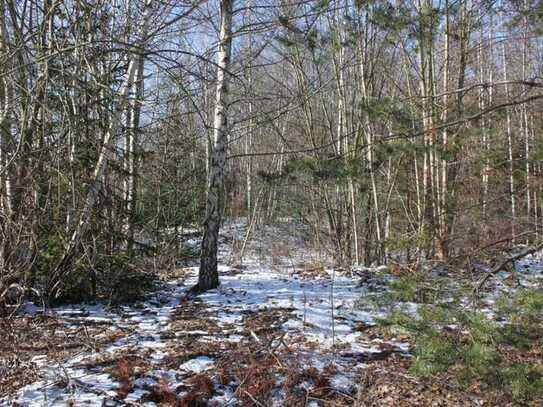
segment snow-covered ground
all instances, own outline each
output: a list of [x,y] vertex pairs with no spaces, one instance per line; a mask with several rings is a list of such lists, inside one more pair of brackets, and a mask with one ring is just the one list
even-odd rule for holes
[[[50,360],[44,355],[35,356],[33,363],[39,374],[39,380],[0,400],[0,405],[51,406],[158,405],[149,399],[149,392],[162,380],[181,397],[191,391],[191,377],[204,373],[213,381],[214,393],[208,405],[236,405],[238,382],[221,380],[217,372],[224,368],[225,352],[242,350],[255,345],[269,352],[282,365],[279,354],[297,359],[302,365],[322,370],[332,365],[334,370],[329,386],[339,393],[355,398],[358,375],[367,361],[387,352],[407,353],[409,345],[396,338],[381,339],[364,333],[382,313],[379,309],[361,311],[354,303],[365,293],[375,290],[384,281],[365,278],[363,283],[346,275],[337,275],[326,260],[305,246],[303,232],[292,233],[292,226],[260,227],[250,241],[241,266],[235,252],[244,238],[245,228],[243,221],[225,226],[220,253],[221,286],[217,289],[207,292],[194,299],[185,298],[186,290],[196,282],[197,267],[184,268],[180,278],[168,281],[164,288],[136,306],[113,310],[99,304],[93,306],[82,304],[49,310],[68,326],[96,323],[108,324],[110,329],[125,332],[112,343],[100,349],[81,353],[60,362]],[[128,391],[121,395],[121,385],[112,372],[119,360],[126,355],[144,360],[133,375]],[[541,259],[535,256],[518,263],[519,271],[534,270],[533,264],[541,265]],[[284,405],[281,390],[276,390],[273,397],[275,405]],[[193,237],[188,243],[197,246],[199,241]],[[28,312],[37,312],[29,306]]]
[[[123,307],[115,312],[109,310],[102,304],[94,305],[80,304],[56,308],[47,312],[63,320],[67,328],[99,323],[107,324],[109,326],[104,334],[119,329],[130,333],[121,337],[105,348],[95,352],[84,352],[61,362],[48,360],[45,355],[34,356],[33,361],[42,379],[23,388],[18,394],[9,396],[0,401],[0,405],[7,405],[14,401],[23,406],[57,406],[75,405],[102,406],[105,399],[116,398],[118,386],[109,373],[103,371],[95,362],[108,359],[123,351],[129,351],[134,354],[150,354],[150,362],[158,365],[165,354],[164,349],[166,344],[161,338],[161,333],[167,329],[171,314],[184,290],[183,285],[175,281],[168,283],[166,288],[155,294],[137,308]],[[30,305],[27,311],[34,312],[38,311]]]

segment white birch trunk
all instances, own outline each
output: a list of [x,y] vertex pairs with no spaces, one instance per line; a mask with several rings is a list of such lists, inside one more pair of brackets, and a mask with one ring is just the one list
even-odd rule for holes
[[[489,186],[489,176],[490,166],[488,154],[489,146],[487,124],[485,117],[483,116],[481,120],[482,145],[485,156],[483,169],[482,170],[482,215],[485,221],[487,217],[487,205]],[[483,46],[484,48],[483,35],[483,29],[481,28],[478,51],[477,55],[479,68],[479,73],[478,74],[480,83],[484,83],[486,79],[484,63]],[[479,92],[479,108],[482,112],[487,107],[485,90],[482,86]]]
[[[10,124],[11,96],[9,80],[6,74],[0,77],[0,208],[8,220],[12,212],[12,191],[11,178],[9,175],[8,151],[11,128]],[[4,16],[4,1],[0,0],[0,65],[0,74],[4,73],[1,67],[6,61],[8,50],[7,35]]]
[[202,242],[199,275],[197,285],[192,289],[195,293],[218,287],[219,283],[217,264],[217,252],[219,231],[224,204],[224,174],[226,161],[228,96],[230,92],[228,88],[232,38],[232,18],[233,0],[220,0],[220,29],[217,68],[216,100],[214,118],[214,137],[210,163],[206,205],[206,213],[203,227],[204,233]]
[[[447,93],[449,89],[450,51],[450,36],[449,32],[450,28],[449,13],[449,1],[445,0],[445,22],[444,45],[444,58],[443,89],[444,93],[443,100],[443,105],[442,122],[446,123],[449,117],[448,106],[449,101]],[[445,158],[441,163],[441,195],[443,202],[442,208],[444,211],[448,211],[449,202],[448,201],[449,197],[448,172],[447,161]],[[448,214],[443,212],[440,214],[442,229],[442,234],[448,234]],[[449,141],[448,138],[448,129],[444,128],[442,135],[443,150],[447,151]]]
[[132,97],[130,100],[129,112],[128,116],[129,120],[128,125],[128,136],[126,142],[126,168],[127,174],[125,196],[127,218],[126,221],[126,226],[129,249],[132,244],[134,233],[134,224],[136,208],[137,184],[137,169],[138,147],[139,144],[138,139],[141,111],[141,103],[143,96],[143,87],[144,59],[139,55],[136,69],[135,79],[132,85]]
[[[525,154],[526,190],[526,221],[529,223],[531,219],[531,192],[531,177],[530,154],[530,136],[528,112],[527,105],[522,103],[521,108],[521,129],[523,130]],[[526,75],[527,65],[527,47],[528,41],[527,36],[528,24],[526,14],[523,19],[524,27],[523,26],[522,45],[522,80],[525,81],[527,77]],[[524,12],[528,11],[527,1],[525,0],[524,3]],[[523,84],[523,93],[526,93],[526,88]]]
[[[510,109],[506,106],[505,110],[506,116],[506,129],[508,150],[509,172],[509,194],[511,209],[511,227],[512,243],[515,244],[516,226],[516,205],[515,190],[514,167],[513,145],[511,117]],[[507,79],[508,77],[505,44],[503,41],[502,46],[503,79],[505,83],[504,87],[506,99],[509,100],[509,88],[507,84]]]

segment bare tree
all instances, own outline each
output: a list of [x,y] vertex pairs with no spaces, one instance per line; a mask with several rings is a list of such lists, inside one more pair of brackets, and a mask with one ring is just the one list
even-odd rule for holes
[[224,185],[228,123],[229,72],[232,42],[232,22],[233,0],[220,0],[220,26],[218,51],[216,95],[215,102],[213,147],[211,155],[206,203],[206,213],[204,223],[204,233],[201,248],[201,259],[198,282],[192,291],[199,292],[214,288],[219,285],[219,279],[217,265],[217,254],[219,230],[224,209]]

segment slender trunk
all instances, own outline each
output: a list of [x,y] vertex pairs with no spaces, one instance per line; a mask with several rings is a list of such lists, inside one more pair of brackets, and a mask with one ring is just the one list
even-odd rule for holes
[[[377,241],[377,246],[381,251],[382,243],[382,235],[381,231],[379,203],[376,178],[374,168],[374,138],[370,121],[370,119],[367,112],[362,112],[363,128],[366,140],[367,147],[366,158],[367,166],[370,178],[371,188],[371,195],[373,202],[373,207],[376,237]],[[364,54],[367,44],[365,44],[364,49],[360,48],[360,61],[359,65],[361,94],[363,98],[362,106],[368,106],[369,102],[369,93],[366,81],[367,77],[366,73],[365,58]],[[380,257],[381,253],[377,253],[378,257]]]
[[204,223],[204,231],[201,249],[201,255],[198,282],[192,291],[199,292],[214,288],[219,285],[219,279],[217,267],[217,255],[219,231],[224,204],[224,173],[226,161],[227,129],[227,117],[229,89],[228,85],[229,79],[228,71],[230,66],[230,62],[232,38],[232,18],[233,0],[220,0],[220,19],[221,17],[217,71],[216,99],[214,119],[214,143],[211,157],[206,206],[206,213]]
[[[390,238],[391,218],[391,213],[389,204],[390,202],[390,198],[393,186],[392,183],[392,160],[393,159],[389,158],[388,165],[386,173],[387,189],[389,192],[385,206],[384,214],[384,236],[385,242],[388,242]],[[388,260],[389,252],[388,247],[385,246],[384,254],[386,262]]]
[[[347,73],[347,68],[345,62],[345,56],[346,52],[345,43],[345,33],[343,28],[345,25],[345,14],[333,17],[333,22],[334,28],[337,32],[339,51],[337,57],[333,56],[333,62],[335,71],[337,94],[337,144],[336,151],[338,155],[344,159],[346,164],[349,154],[349,141],[347,135],[347,101],[346,94],[347,90],[345,77]],[[355,210],[353,206],[354,198],[354,190],[352,187],[352,179],[349,175],[346,185],[339,181],[336,190],[336,196],[337,208],[339,215],[344,212],[353,217]],[[351,260],[352,256],[350,245],[350,237],[349,228],[353,227],[353,223],[348,222],[344,225],[342,220],[339,218],[341,234],[338,238],[345,241],[344,250],[342,258],[344,262]],[[347,7],[344,3],[342,13],[346,13]],[[357,247],[355,255],[358,263]],[[354,241],[355,248],[358,243]],[[355,231],[352,236],[357,236]]]
[[[538,185],[536,189],[535,187],[532,196],[533,194],[533,207],[534,225],[535,235],[536,241],[539,237],[539,221],[540,217],[539,210],[539,205],[538,203],[541,191],[541,185]],[[532,145],[536,145],[536,140],[534,118],[533,113],[530,117],[530,138]],[[537,165],[535,164],[532,165],[532,171],[534,178],[538,179],[540,175],[540,164],[538,161]]]
[[[507,139],[509,170],[509,196],[511,208],[511,229],[512,243],[515,244],[516,226],[516,207],[515,188],[514,165],[513,142],[511,116],[510,110],[507,106],[505,109],[506,117],[506,129]],[[502,42],[502,55],[503,75],[503,79],[505,83],[504,89],[506,98],[506,100],[509,100],[509,88],[507,84],[508,77],[505,42]]]
[[134,82],[132,85],[132,97],[130,101],[129,112],[128,116],[129,120],[127,128],[128,136],[126,142],[126,169],[127,173],[125,197],[126,205],[126,225],[128,247],[129,251],[132,247],[134,235],[134,225],[136,214],[137,184],[138,178],[137,170],[138,168],[138,161],[139,131],[141,111],[141,104],[143,96],[144,86],[143,80],[144,68],[144,60],[143,56],[138,56],[137,69]]
[[[253,158],[250,154],[252,150],[253,136],[254,127],[253,120],[253,69],[249,65],[247,75],[248,101],[248,111],[249,119],[247,128],[247,132],[245,136],[245,154],[247,155],[246,160],[246,195],[247,217],[247,221],[250,221],[252,205],[253,205]],[[248,53],[252,59],[253,54],[253,38],[251,33],[249,33],[248,44]]]
[[6,213],[6,219],[10,219],[12,211],[12,190],[9,161],[9,152],[11,133],[11,125],[10,121],[11,115],[12,101],[11,88],[8,75],[4,73],[4,67],[7,67],[8,49],[7,35],[4,14],[4,0],[0,0],[0,208],[5,215]]
[[419,37],[418,42],[419,54],[418,52],[420,74],[419,89],[422,100],[422,107],[421,111],[423,128],[425,132],[424,139],[425,150],[423,160],[423,187],[424,199],[423,203],[424,209],[424,236],[427,241],[427,247],[426,256],[431,256],[434,247],[436,231],[435,216],[437,203],[434,198],[435,181],[434,172],[434,144],[435,132],[433,128],[433,97],[432,99],[433,88],[432,79],[433,81],[432,55],[433,39],[431,19],[428,13],[430,9],[428,3],[423,4],[421,0],[419,0],[417,5],[419,16]]
[[[487,205],[489,186],[489,180],[490,164],[488,154],[489,146],[487,124],[485,117],[481,118],[481,128],[482,140],[481,140],[484,157],[484,164],[482,170],[482,212],[483,220],[486,221],[487,217]],[[483,37],[483,28],[481,27],[477,57],[478,57],[479,83],[485,83],[486,79],[485,71],[483,50],[484,46]],[[481,88],[479,92],[479,108],[482,112],[487,107],[485,89]]]
[[[451,213],[452,205],[451,201],[452,197],[450,191],[451,185],[449,181],[448,164],[449,157],[441,160],[441,191],[440,195],[441,199],[439,216],[440,232],[440,250],[442,258],[447,258],[449,254],[449,243],[452,219]],[[447,93],[449,89],[450,63],[450,25],[449,4],[448,0],[445,0],[445,21],[444,44],[444,58],[443,91],[444,93],[443,100],[442,123],[446,123],[449,119],[449,112],[448,107],[449,99]],[[449,143],[449,131],[446,127],[442,133],[442,148],[448,155]]]
[[[246,194],[247,216],[249,222],[249,220],[253,203],[253,192],[252,194],[253,184],[252,180],[253,178],[253,158],[250,154],[252,150],[253,128],[253,104],[251,99],[248,104],[249,120],[247,129],[247,133],[245,139],[245,154],[247,155],[246,160]],[[251,78],[249,78],[249,90],[251,87]]]
[[[531,197],[532,193],[531,178],[530,151],[530,134],[528,112],[528,106],[524,103],[521,107],[521,129],[523,130],[525,155],[526,199],[526,222],[529,224],[531,220],[532,213],[532,206]],[[525,81],[527,77],[527,47],[528,43],[527,34],[528,26],[526,14],[524,15],[523,23],[524,23],[522,39],[522,64],[521,68],[522,72],[522,80]],[[527,1],[525,0],[524,3],[524,9],[525,13],[528,11]],[[523,85],[522,89],[523,93],[526,93],[526,87]]]
[[11,106],[11,99],[9,79],[5,73],[5,69],[7,62],[8,48],[6,27],[4,17],[4,0],[0,0],[0,212],[6,216],[0,216],[0,232],[4,238],[0,243],[0,290],[2,290],[2,280],[8,269],[7,261],[9,249],[9,239],[8,235],[9,227],[9,220],[12,216],[11,182],[8,151],[11,134],[10,128]]

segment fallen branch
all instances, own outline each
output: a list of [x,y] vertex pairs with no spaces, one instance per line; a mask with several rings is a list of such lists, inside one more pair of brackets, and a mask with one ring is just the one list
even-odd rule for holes
[[469,258],[474,256],[479,253],[493,246],[495,246],[501,243],[507,242],[511,242],[516,240],[527,235],[534,234],[536,231],[527,231],[522,233],[497,240],[471,250],[468,254],[460,255],[456,258],[466,257]]
[[509,257],[496,266],[491,270],[487,273],[477,286],[474,291],[476,292],[480,291],[483,286],[486,282],[489,279],[500,271],[504,269],[507,264],[512,263],[529,255],[543,248],[543,241],[535,246],[526,248],[526,249],[513,256]]

